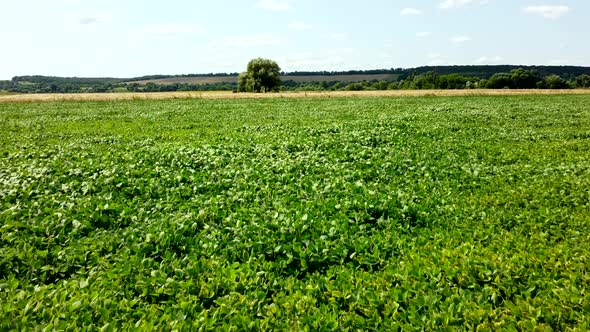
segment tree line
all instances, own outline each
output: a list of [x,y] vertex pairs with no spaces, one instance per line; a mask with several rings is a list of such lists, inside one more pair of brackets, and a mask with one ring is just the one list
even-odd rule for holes
[[17,93],[102,93],[125,92],[162,92],[185,91],[228,91],[237,90],[237,83],[228,82],[224,83],[195,84],[185,83],[161,84],[150,83],[145,84],[133,83],[125,83],[105,84],[101,83],[91,84],[86,83],[80,84],[65,82],[39,83],[4,81],[0,81],[0,91],[7,91]]
[[557,89],[586,88],[590,87],[590,75],[584,74],[567,79],[555,74],[542,75],[538,70],[534,69],[517,68],[507,72],[494,73],[490,78],[482,78],[474,76],[467,76],[455,73],[453,74],[440,75],[437,71],[431,71],[418,75],[414,73],[404,79],[400,80],[397,85],[401,89],[465,89],[476,88],[499,89]]
[[291,80],[283,82],[281,90],[287,91],[291,90],[298,91],[331,91],[346,90],[350,91],[373,90],[455,89],[559,89],[590,88],[590,75],[583,74],[566,79],[556,74],[543,75],[535,69],[518,68],[505,73],[504,72],[496,73],[487,78],[483,78],[475,76],[467,76],[455,73],[441,75],[436,71],[430,71],[420,74],[412,73],[395,81],[379,81],[375,80],[346,83],[336,80],[329,82],[296,82]]
[[[280,82],[280,77],[285,75],[278,66],[274,67],[273,63],[259,62],[266,59],[254,59],[244,73],[240,74],[236,82],[197,84],[186,83],[158,84],[151,82],[144,84],[136,83],[140,80],[109,78],[71,78],[40,76],[19,76],[7,81],[0,81],[0,90],[21,93],[79,93],[126,92],[209,91],[309,91],[372,90],[421,89],[473,89],[477,88],[500,89],[557,89],[590,88],[590,68],[570,66],[455,66],[421,67],[412,70],[402,69],[334,72],[302,72],[288,73],[289,76],[327,76],[334,77],[334,81],[322,82],[297,82],[290,80]],[[397,79],[389,81],[361,80],[354,82],[343,82],[338,79],[338,75],[374,75],[397,73]],[[169,78],[169,75],[142,76],[142,80],[164,78]],[[252,76],[253,71],[263,75],[256,77]],[[227,77],[235,77],[237,74],[224,74]],[[222,74],[205,74],[209,77]],[[269,73],[269,77],[261,77]],[[181,77],[191,77],[191,75],[185,75]]]

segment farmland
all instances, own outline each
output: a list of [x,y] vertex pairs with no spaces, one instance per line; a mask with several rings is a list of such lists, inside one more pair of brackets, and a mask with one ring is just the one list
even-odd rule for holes
[[[361,74],[339,75],[282,75],[281,78],[284,81],[291,81],[300,83],[305,82],[328,82],[337,81],[345,83],[353,82],[378,80],[385,80],[390,81],[399,79],[400,74]],[[237,83],[237,76],[192,76],[190,77],[174,77],[158,79],[134,81],[135,83],[142,84],[152,83],[159,84],[173,84],[177,83],[202,84],[225,83]]]
[[427,96],[417,97],[319,94],[314,98],[193,98],[152,100],[130,97],[125,100],[6,100],[0,103],[0,330],[138,329],[143,330],[432,330],[436,329],[529,330],[590,330],[590,94],[529,95]]
[[500,89],[471,89],[469,90],[398,90],[376,91],[317,91],[269,93],[264,94],[250,93],[234,93],[227,91],[198,91],[176,92],[159,92],[143,93],[139,92],[119,93],[80,93],[14,94],[0,95],[0,103],[19,102],[50,102],[73,101],[106,101],[129,100],[156,100],[179,99],[242,99],[307,98],[378,97],[404,97],[465,96],[506,96],[529,95],[590,95],[590,89],[571,89],[563,90],[529,89],[516,90]]

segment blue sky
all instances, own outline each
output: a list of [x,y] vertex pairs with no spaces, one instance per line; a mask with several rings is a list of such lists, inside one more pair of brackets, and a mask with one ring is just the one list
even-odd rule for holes
[[250,58],[261,56],[275,59],[284,70],[337,70],[410,67],[425,65],[466,64],[527,64],[590,65],[590,46],[587,35],[590,4],[589,0],[400,0],[367,0],[363,1],[327,0],[228,0],[224,1],[174,0],[163,1],[117,0],[7,0],[0,7],[0,27],[4,46],[0,53],[0,79],[29,74],[96,77],[101,76],[128,77],[152,74],[175,74],[243,71]]

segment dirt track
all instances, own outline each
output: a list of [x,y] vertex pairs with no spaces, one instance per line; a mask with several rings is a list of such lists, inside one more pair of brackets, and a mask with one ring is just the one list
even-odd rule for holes
[[0,102],[48,102],[71,101],[105,101],[128,100],[150,100],[203,98],[210,99],[245,99],[268,98],[326,98],[349,97],[409,97],[432,96],[485,96],[508,95],[543,95],[566,94],[590,94],[590,89],[556,90],[495,90],[483,89],[481,90],[399,90],[377,91],[347,91],[325,92],[290,92],[261,94],[245,93],[235,93],[223,91],[219,92],[166,92],[144,93],[98,93],[76,94],[21,94],[0,96]]

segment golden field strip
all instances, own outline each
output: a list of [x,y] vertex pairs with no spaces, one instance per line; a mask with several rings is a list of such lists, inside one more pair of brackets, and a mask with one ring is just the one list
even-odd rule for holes
[[71,101],[105,101],[128,100],[154,100],[177,99],[193,99],[197,98],[212,99],[246,99],[269,98],[303,98],[358,97],[412,97],[435,96],[491,96],[526,95],[590,94],[590,89],[546,90],[533,89],[529,90],[504,90],[479,89],[477,90],[398,90],[376,91],[345,91],[323,92],[290,92],[257,94],[253,93],[234,93],[230,91],[206,92],[164,92],[142,93],[89,93],[67,94],[26,94],[0,95],[0,102],[48,102]]

